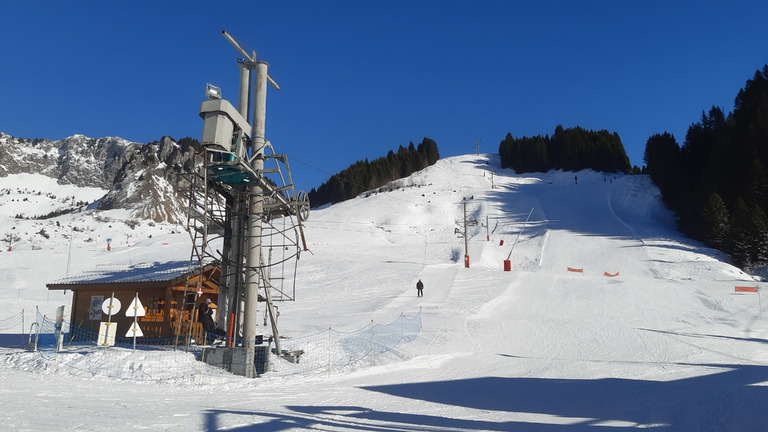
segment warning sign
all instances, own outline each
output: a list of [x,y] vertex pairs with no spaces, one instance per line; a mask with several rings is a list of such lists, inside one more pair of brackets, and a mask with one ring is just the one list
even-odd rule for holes
[[145,316],[145,310],[137,295],[134,299],[128,306],[125,313],[127,317],[141,317]]

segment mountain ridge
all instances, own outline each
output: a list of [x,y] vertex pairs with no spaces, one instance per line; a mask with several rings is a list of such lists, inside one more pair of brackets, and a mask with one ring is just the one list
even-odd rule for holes
[[56,180],[58,184],[105,189],[109,191],[97,202],[96,210],[128,209],[132,217],[160,222],[180,223],[186,219],[182,211],[179,176],[194,169],[194,150],[190,147],[180,145],[170,137],[164,137],[158,141],[142,144],[115,137],[92,138],[77,134],[58,140],[17,138],[0,131],[0,178],[15,174],[41,174]]

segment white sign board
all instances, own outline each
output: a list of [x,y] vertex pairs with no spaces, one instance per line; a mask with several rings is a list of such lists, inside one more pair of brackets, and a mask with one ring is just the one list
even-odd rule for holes
[[115,315],[120,311],[121,307],[121,303],[118,298],[117,300],[114,296],[104,300],[102,304],[102,309],[104,313],[110,316]]
[[103,346],[113,346],[115,343],[115,337],[117,329],[117,323],[107,322],[100,322],[100,328],[98,338],[98,345]]
[[125,313],[127,317],[141,317],[145,316],[145,309],[140,301],[137,296],[128,306]]
[[126,334],[126,337],[143,337],[143,333],[138,324],[138,323],[133,322],[135,323],[132,323],[129,329]]

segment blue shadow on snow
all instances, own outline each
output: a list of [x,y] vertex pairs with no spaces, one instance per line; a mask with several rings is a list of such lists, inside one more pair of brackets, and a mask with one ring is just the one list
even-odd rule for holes
[[[762,430],[768,422],[768,411],[764,406],[768,396],[768,386],[753,385],[768,381],[768,366],[728,365],[704,365],[688,366],[712,367],[715,373],[668,381],[651,381],[636,379],[563,379],[490,377],[361,387],[367,390],[390,396],[426,402],[421,413],[401,413],[356,406],[287,406],[287,411],[277,412],[210,410],[204,412],[204,430],[219,430],[227,426],[225,420],[235,416],[238,424],[252,423],[226,430],[272,432],[302,429],[318,430],[397,431],[439,430],[556,432],[599,431],[634,431],[644,427],[657,431],[739,431]],[[552,416],[555,423],[516,421],[494,421],[494,412],[538,414]],[[436,405],[448,405],[471,409],[463,419],[432,414]],[[386,405],[388,400],[384,397],[379,405]]]

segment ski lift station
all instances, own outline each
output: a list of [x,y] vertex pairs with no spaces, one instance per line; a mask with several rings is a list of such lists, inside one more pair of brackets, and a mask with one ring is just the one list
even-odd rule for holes
[[153,339],[167,339],[179,336],[183,338],[190,337],[196,340],[203,340],[201,323],[194,321],[188,324],[178,325],[184,293],[187,283],[197,286],[199,277],[202,302],[207,298],[218,300],[220,268],[214,265],[209,265],[201,272],[196,270],[189,274],[189,261],[173,261],[161,263],[157,262],[132,265],[106,265],[98,266],[92,270],[58,280],[47,284],[49,290],[72,290],[72,307],[69,321],[83,331],[99,333],[101,322],[107,321],[114,322],[119,329],[127,329],[132,321],[131,317],[124,314],[115,313],[110,319],[102,311],[103,302],[113,297],[127,306],[136,295],[144,309],[139,324],[144,338]]
[[[223,35],[242,56],[236,63],[239,69],[239,93],[236,107],[223,97],[218,87],[208,84],[199,114],[202,119],[202,139],[196,151],[196,170],[185,178],[184,194],[187,213],[187,228],[193,243],[188,263],[174,263],[172,271],[142,279],[134,279],[141,271],[130,269],[121,280],[119,270],[95,281],[81,276],[48,284],[49,289],[70,289],[75,293],[71,321],[74,326],[92,305],[93,298],[103,299],[104,303],[143,304],[142,315],[135,316],[135,332],[144,327],[146,336],[169,337],[175,345],[199,343],[208,335],[202,335],[196,314],[200,303],[210,298],[217,306],[216,326],[226,333],[217,346],[206,350],[204,361],[224,367],[234,373],[249,377],[256,377],[265,370],[264,358],[277,357],[276,361],[298,361],[301,351],[288,352],[281,349],[275,302],[294,300],[297,263],[300,253],[306,249],[301,223],[308,218],[309,202],[306,192],[295,192],[286,155],[277,152],[265,136],[266,99],[268,87],[280,88],[268,73],[268,63],[257,58],[256,52],[247,53],[236,40],[223,30]],[[270,324],[271,335],[265,344],[263,335],[257,334],[258,313]],[[103,329],[105,323],[87,322],[90,327]]]

